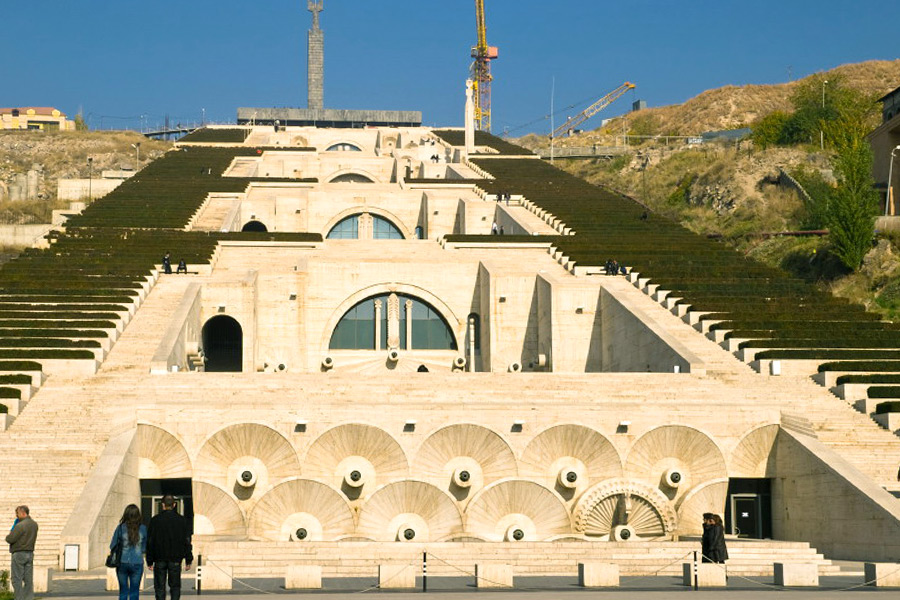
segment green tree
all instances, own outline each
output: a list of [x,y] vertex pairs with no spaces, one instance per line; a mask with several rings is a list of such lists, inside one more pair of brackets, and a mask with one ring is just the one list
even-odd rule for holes
[[771,146],[779,145],[784,143],[784,134],[785,128],[791,119],[791,115],[782,111],[776,111],[767,115],[755,123],[752,127],[751,138],[757,148],[765,149]]
[[828,210],[834,190],[833,186],[829,184],[818,170],[810,168],[805,165],[801,165],[790,174],[802,186],[806,193],[806,197],[801,198],[806,213],[802,220],[801,226],[807,229],[824,229],[828,223]]
[[87,131],[88,127],[86,123],[82,114],[77,113],[74,120],[75,124],[76,131]]
[[833,163],[838,185],[833,194],[828,207],[827,220],[830,233],[829,237],[833,252],[848,268],[855,270],[860,266],[865,255],[871,247],[871,243],[874,236],[874,225],[878,199],[872,176],[872,151],[865,136],[866,126],[860,119],[845,118],[832,124],[831,133],[837,153]]

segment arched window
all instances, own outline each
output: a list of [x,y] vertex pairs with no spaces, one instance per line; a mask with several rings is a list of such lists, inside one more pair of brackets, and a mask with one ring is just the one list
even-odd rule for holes
[[203,326],[201,335],[203,351],[206,357],[205,371],[212,372],[242,372],[242,329],[239,323],[230,316],[218,315],[208,320]]
[[[394,344],[400,349],[421,350],[457,350],[457,345],[452,330],[439,312],[426,302],[418,298],[402,294],[383,294],[370,297],[354,305],[340,320],[334,330],[329,345],[329,349],[385,350]],[[396,339],[391,340],[392,335],[397,335]]]
[[351,143],[343,142],[330,145],[325,151],[348,151],[361,152],[361,148]]
[[264,223],[256,220],[251,220],[244,225],[241,230],[243,232],[268,232],[267,228]]
[[[401,230],[388,219],[368,213],[360,213],[346,217],[338,222],[326,235],[326,239],[360,239],[360,221],[363,216],[371,217],[371,239],[405,239]],[[368,239],[369,233],[365,233],[364,237]],[[363,230],[367,232],[369,227],[364,227]]]
[[375,183],[372,179],[364,175],[357,173],[345,173],[337,176],[330,181],[330,183]]
[[327,239],[358,239],[359,227],[359,215],[353,215],[343,219],[336,224],[327,235]]
[[404,239],[403,235],[395,225],[385,218],[373,215],[373,239]]

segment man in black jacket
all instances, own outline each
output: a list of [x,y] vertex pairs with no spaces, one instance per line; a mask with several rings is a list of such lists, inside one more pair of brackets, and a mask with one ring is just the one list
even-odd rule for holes
[[190,531],[186,519],[174,510],[176,503],[173,496],[167,494],[161,499],[162,511],[151,519],[148,530],[148,536],[146,558],[148,566],[154,574],[154,587],[156,600],[165,600],[167,579],[171,600],[179,600],[181,593],[181,577],[182,561],[185,561],[185,570],[190,570],[193,559]]

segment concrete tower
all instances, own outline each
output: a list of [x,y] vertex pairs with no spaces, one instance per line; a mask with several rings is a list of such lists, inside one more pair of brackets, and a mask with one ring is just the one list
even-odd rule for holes
[[313,15],[312,27],[308,33],[308,97],[307,108],[311,110],[322,110],[324,106],[323,82],[324,78],[324,34],[319,25],[319,14],[323,9],[324,0],[308,0],[308,9]]

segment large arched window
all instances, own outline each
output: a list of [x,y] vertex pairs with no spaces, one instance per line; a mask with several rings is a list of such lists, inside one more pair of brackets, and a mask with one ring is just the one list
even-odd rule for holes
[[400,229],[392,222],[386,218],[368,213],[359,213],[342,219],[326,234],[326,239],[405,239]]
[[375,183],[372,179],[365,175],[357,173],[345,173],[332,178],[329,183]]
[[347,142],[339,142],[341,143],[336,143],[328,147],[325,151],[348,151],[361,152],[361,148],[351,143]]
[[452,330],[439,312],[426,302],[418,298],[402,294],[383,294],[368,298],[356,304],[343,316],[334,330],[329,345],[329,349],[384,350],[394,347],[406,350],[457,350],[457,345]]

